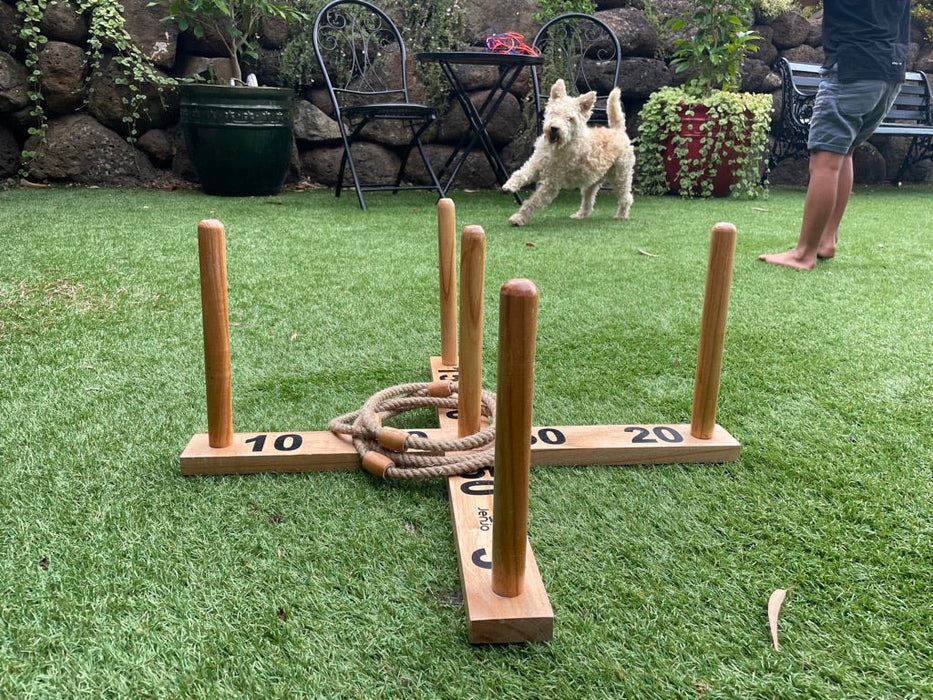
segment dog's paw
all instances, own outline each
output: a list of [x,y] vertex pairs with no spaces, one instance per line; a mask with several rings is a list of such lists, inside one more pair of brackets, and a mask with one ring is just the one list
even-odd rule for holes
[[520,186],[514,178],[510,178],[501,188],[503,192],[509,193],[513,193],[517,192],[520,188]]
[[526,222],[525,218],[516,213],[509,218],[509,222],[514,226],[519,227],[523,226]]

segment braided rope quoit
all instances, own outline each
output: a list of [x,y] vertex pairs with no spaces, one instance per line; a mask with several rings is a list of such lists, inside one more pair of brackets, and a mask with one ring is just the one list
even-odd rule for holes
[[381,478],[420,479],[443,477],[473,472],[494,465],[495,411],[495,393],[483,390],[481,396],[481,413],[489,419],[489,427],[475,434],[460,438],[443,440],[431,440],[397,428],[382,426],[381,421],[411,410],[424,407],[456,409],[458,405],[458,386],[456,382],[437,382],[427,383],[408,383],[387,388],[371,396],[359,410],[334,418],[327,427],[331,432],[350,436],[367,472]]

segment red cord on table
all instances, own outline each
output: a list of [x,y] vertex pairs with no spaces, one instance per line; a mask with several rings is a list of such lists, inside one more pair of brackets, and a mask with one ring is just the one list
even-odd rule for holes
[[516,32],[508,32],[494,34],[488,37],[485,44],[486,51],[495,53],[514,54],[537,56],[541,56],[541,51],[537,47],[524,43],[524,36]]

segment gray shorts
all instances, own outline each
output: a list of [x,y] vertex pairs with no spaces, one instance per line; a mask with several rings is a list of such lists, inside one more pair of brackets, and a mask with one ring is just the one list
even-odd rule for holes
[[839,82],[836,66],[822,71],[820,85],[815,99],[808,141],[808,150],[822,150],[845,154],[871,136],[890,108],[899,91],[901,83],[881,80],[861,80],[850,82]]

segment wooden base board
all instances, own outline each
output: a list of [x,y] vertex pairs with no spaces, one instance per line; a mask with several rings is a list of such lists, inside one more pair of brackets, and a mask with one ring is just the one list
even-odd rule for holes
[[[526,542],[525,576],[522,595],[511,598],[499,596],[492,590],[492,570],[491,566],[494,486],[493,469],[485,469],[474,474],[448,477],[447,481],[450,507],[467,622],[468,640],[474,644],[540,642],[550,641],[553,637],[554,615],[530,543]],[[453,436],[457,435],[457,412],[438,409],[438,422],[440,429]],[[432,380],[456,380],[456,368],[443,366],[439,357],[431,357]]]
[[[468,637],[471,644],[549,641],[553,634],[553,613],[530,545],[527,549],[524,593],[512,599],[494,594],[491,583],[491,559],[493,504],[492,475],[488,469],[480,473],[448,478],[448,489],[468,624]],[[718,424],[711,439],[692,438],[689,424],[653,425],[547,426],[532,428],[531,461],[537,465],[609,465],[718,462],[738,460],[741,445]],[[230,447],[211,448],[206,434],[194,434],[179,459],[182,475],[213,475],[270,472],[331,471],[361,469],[360,458],[348,438],[325,431],[281,433],[235,433]],[[438,411],[439,428],[416,431],[434,440],[456,433],[456,411]],[[457,381],[458,368],[443,365],[438,357],[431,357],[432,379]]]
[[[531,460],[534,465],[621,465],[675,463],[717,463],[735,461],[740,457],[741,445],[718,424],[710,440],[691,437],[689,424],[641,425],[541,426],[532,428]],[[326,431],[292,433],[234,433],[232,445],[224,448],[211,448],[205,433],[194,435],[180,456],[181,474],[186,475],[214,475],[271,472],[332,471],[360,469],[360,459],[349,440]],[[433,428],[414,431],[433,440],[451,436],[448,430]]]
[[467,621],[468,640],[474,644],[534,642],[550,641],[553,635],[554,615],[530,543],[526,548],[526,560],[523,591],[518,597],[505,597],[497,595],[492,588],[492,569],[493,481],[490,470],[484,470],[467,478],[459,476],[448,477],[448,492]]

